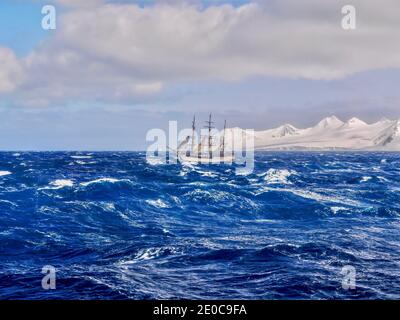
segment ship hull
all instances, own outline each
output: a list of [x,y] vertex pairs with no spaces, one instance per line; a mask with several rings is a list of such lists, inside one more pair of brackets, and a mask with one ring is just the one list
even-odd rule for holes
[[234,161],[234,157],[233,155],[229,155],[222,157],[218,157],[208,158],[204,157],[200,158],[199,157],[187,156],[182,154],[178,154],[178,158],[181,163],[200,164],[230,164]]

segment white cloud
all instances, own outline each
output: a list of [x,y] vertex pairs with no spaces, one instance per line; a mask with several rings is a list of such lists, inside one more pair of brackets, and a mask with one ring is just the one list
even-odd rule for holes
[[8,92],[13,91],[16,87],[22,80],[22,70],[19,62],[12,50],[6,48],[0,47],[0,92]]
[[77,7],[82,7],[97,6],[103,3],[105,1],[101,0],[52,0],[58,4],[59,4],[66,6]]
[[138,84],[134,86],[134,91],[139,94],[151,94],[156,93],[161,91],[163,87],[163,84],[160,82],[151,82],[153,83],[148,83]]
[[[274,0],[244,5],[237,8],[227,5],[202,8],[198,5],[172,4],[160,4],[143,8],[132,4],[104,4],[100,1],[58,0],[59,3],[75,6],[59,18],[57,33],[23,61],[26,78],[21,98],[33,101],[73,99],[112,101],[131,101],[144,95],[157,94],[168,84],[179,81],[218,79],[230,81],[256,75],[314,79],[335,79],[366,70],[400,67],[400,11],[394,10],[398,5],[396,0],[353,0],[352,4],[357,8],[357,31],[346,31],[341,28],[341,13],[342,1],[288,0]],[[8,66],[0,71],[0,90],[6,91],[15,88]],[[19,65],[8,53],[10,65]],[[92,5],[90,9],[81,6],[85,3]]]

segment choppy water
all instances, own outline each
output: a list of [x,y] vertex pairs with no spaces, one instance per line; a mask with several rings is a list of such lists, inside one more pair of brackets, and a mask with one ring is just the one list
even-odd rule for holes
[[[254,174],[237,176],[231,166],[212,166],[148,165],[142,153],[0,153],[0,299],[37,299],[152,299],[156,298],[255,299],[323,299],[344,298],[349,299],[400,298],[400,154],[390,153],[257,153]],[[41,289],[41,270],[44,265],[54,265],[57,270],[57,289],[49,291]],[[345,264],[356,268],[356,290],[343,290],[341,269]]]

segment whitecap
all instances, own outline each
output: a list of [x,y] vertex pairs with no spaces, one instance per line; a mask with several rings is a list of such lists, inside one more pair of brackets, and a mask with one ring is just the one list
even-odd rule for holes
[[146,204],[147,203],[155,207],[160,208],[169,208],[169,205],[166,203],[161,199],[156,199],[158,200],[146,200]]
[[293,170],[281,169],[269,169],[265,175],[264,180],[269,184],[291,184],[291,182],[287,179],[291,176],[297,173],[297,172]]
[[186,176],[190,173],[199,169],[192,164],[188,163],[182,163],[182,168],[179,174],[179,176],[183,176],[182,177]]
[[66,179],[59,179],[57,180],[56,180],[50,183],[52,185],[58,187],[72,187],[74,183],[72,180]]
[[321,174],[328,173],[352,173],[356,171],[352,169],[324,169],[322,170],[317,170],[310,173],[313,174],[318,174],[323,173]]
[[247,176],[253,174],[254,170],[253,168],[249,167],[238,167],[237,169],[236,167],[235,175],[242,176]]
[[272,191],[285,192],[291,193],[300,197],[317,201],[318,202],[339,203],[351,206],[362,206],[362,203],[354,200],[339,196],[339,195],[334,196],[326,195],[311,191],[300,189],[273,188],[269,187],[265,187],[261,190],[256,192],[256,195],[266,192]]
[[275,223],[276,221],[269,219],[255,219],[253,220],[240,220],[241,222],[248,223]]
[[335,214],[336,214],[341,211],[345,211],[347,209],[344,207],[333,206],[331,207],[330,208],[334,215]]
[[12,172],[8,171],[0,171],[0,178],[2,176],[6,176],[12,174]]
[[177,196],[173,196],[171,197],[176,204],[181,205],[181,201]]
[[146,161],[149,165],[159,165],[166,164],[166,160],[165,158],[157,157],[148,157],[147,156]]
[[195,186],[201,186],[199,187],[203,186],[207,186],[210,184],[208,183],[199,181],[196,181],[188,183],[188,185]]
[[360,202],[345,198],[338,196],[333,196],[325,195],[318,193],[310,191],[302,190],[289,190],[289,192],[293,192],[292,193],[301,197],[318,201],[325,202],[341,203],[352,206],[361,206]]
[[50,189],[55,190],[60,189],[66,187],[73,187],[74,183],[72,180],[66,179],[57,179],[57,180],[50,182],[50,186],[42,188],[37,189],[39,190],[43,190]]
[[13,153],[12,156],[17,157],[18,157],[22,154],[18,153]]
[[106,203],[102,203],[100,206],[106,211],[111,212],[115,211],[115,204],[113,203],[108,202]]
[[176,248],[172,247],[162,247],[156,248],[152,247],[154,248],[148,248],[139,250],[137,254],[132,258],[134,259],[127,260],[123,260],[117,263],[121,267],[126,267],[132,264],[134,264],[141,261],[154,259],[166,253],[174,254],[178,254],[182,252]]
[[188,172],[189,171],[183,170],[181,170],[179,174],[179,176],[183,177],[187,176]]
[[71,158],[76,159],[90,159],[93,157],[89,155],[74,155],[76,156],[71,156]]
[[201,173],[201,176],[208,177],[213,177],[211,178],[218,177],[218,175],[210,171],[206,171],[202,172],[198,172]]
[[362,178],[360,182],[363,183],[361,182],[366,182],[372,179],[373,178],[369,176],[366,176],[362,177]]
[[154,258],[155,258],[161,254],[163,250],[163,248],[150,248],[148,249],[140,250],[140,252],[135,256],[134,260],[137,261],[144,260],[148,260]]
[[191,191],[190,191],[183,195],[184,197],[188,197],[192,200],[202,200],[219,202],[223,200],[231,199],[230,194],[226,192],[214,190],[210,191],[199,189],[195,189]]
[[125,181],[130,181],[128,180],[123,180],[112,178],[101,178],[86,182],[79,183],[81,184],[80,185],[85,187],[90,185],[93,184],[101,183],[105,182],[110,183],[115,183]]
[[0,199],[0,203],[5,203],[12,206],[16,207],[18,205],[16,203],[6,200],[4,200]]

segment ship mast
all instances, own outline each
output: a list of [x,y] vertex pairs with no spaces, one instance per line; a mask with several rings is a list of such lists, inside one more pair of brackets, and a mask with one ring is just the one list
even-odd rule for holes
[[200,134],[200,142],[198,146],[198,158],[201,158],[202,156],[202,138]]
[[195,115],[192,122],[192,136],[191,141],[192,139],[191,148],[191,154],[194,154],[194,143],[195,127]]
[[223,137],[222,142],[222,146],[220,154],[221,157],[223,157],[225,152],[225,137],[226,125],[226,121],[225,119],[224,126]]
[[211,151],[212,144],[212,140],[211,131],[213,127],[212,124],[215,123],[211,121],[212,119],[211,113],[210,113],[208,122],[206,120],[207,126],[204,127],[207,128],[208,128],[208,144],[209,158],[212,159],[212,149]]

